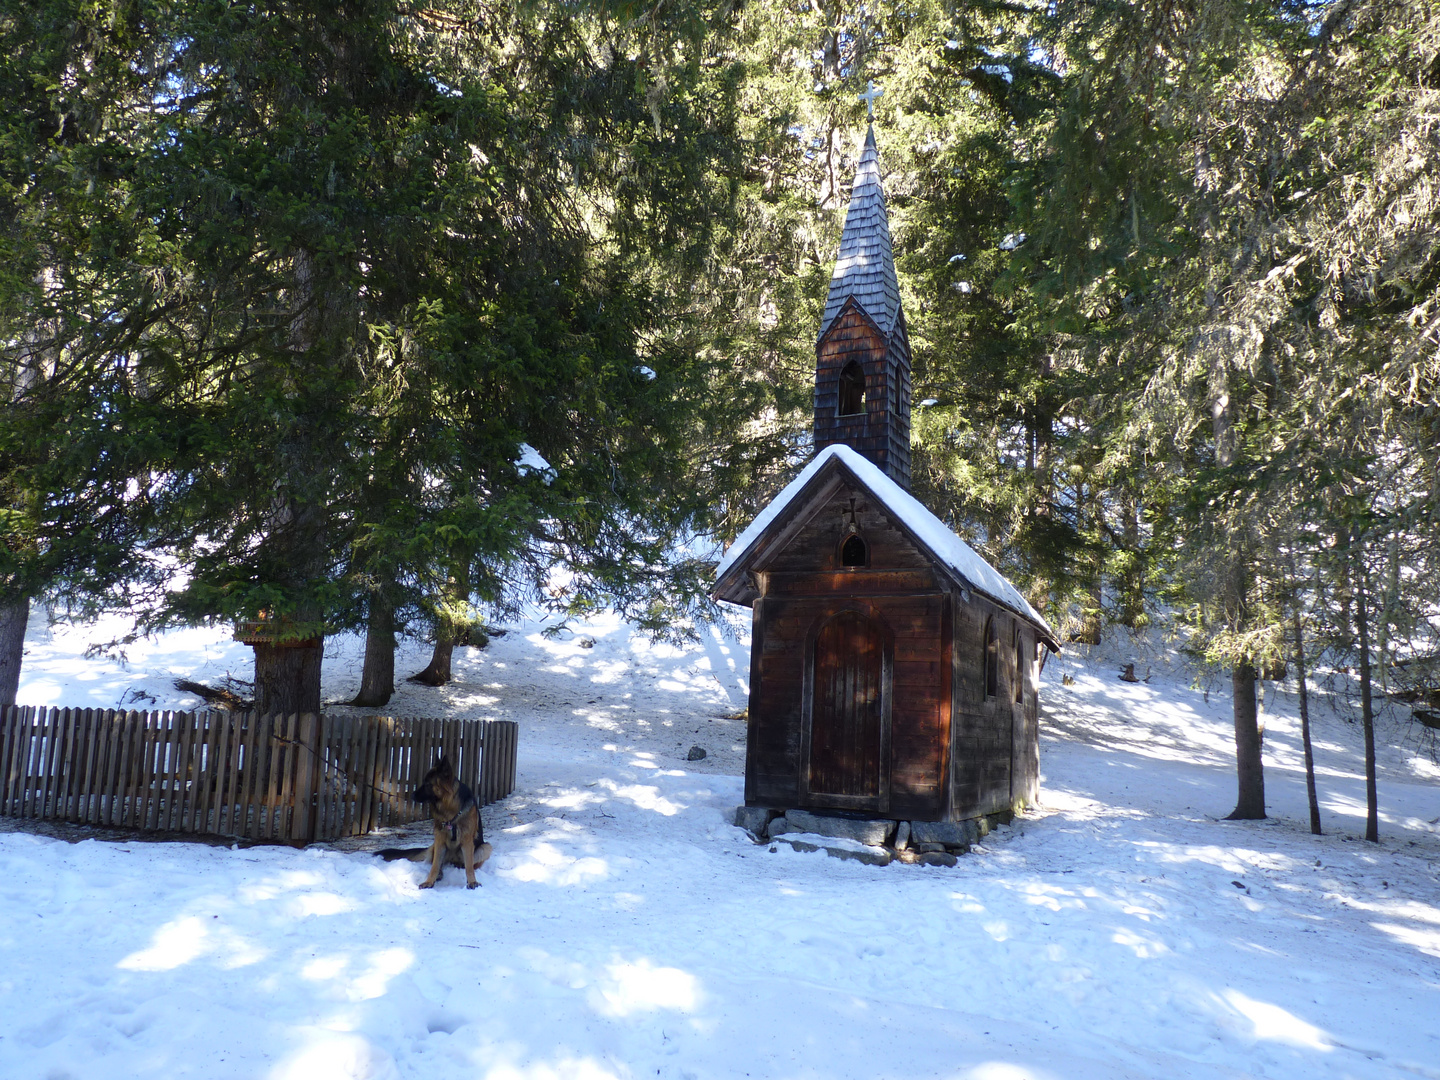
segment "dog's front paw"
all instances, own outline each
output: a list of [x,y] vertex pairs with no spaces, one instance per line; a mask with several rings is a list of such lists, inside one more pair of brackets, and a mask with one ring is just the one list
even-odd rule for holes
[[467,884],[467,889],[474,889],[480,887],[481,885],[480,881],[475,881]]
[[423,881],[419,884],[419,888],[424,889],[429,889],[435,887],[435,881]]

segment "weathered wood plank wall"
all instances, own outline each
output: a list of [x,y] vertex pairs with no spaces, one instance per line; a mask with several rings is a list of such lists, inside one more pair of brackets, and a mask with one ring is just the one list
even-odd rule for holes
[[[969,604],[957,603],[954,624],[955,647],[952,794],[953,814],[962,818],[1007,811],[1020,802],[1031,804],[1037,799],[1039,780],[1038,733],[1038,698],[1034,678],[1035,632],[1021,624],[1021,655],[1028,658],[1017,673],[1011,642],[1018,621],[1012,614],[976,596]],[[999,684],[994,696],[986,696],[984,655],[986,619],[994,619],[1000,643]],[[1016,703],[1017,678],[1022,680],[1022,701]]]

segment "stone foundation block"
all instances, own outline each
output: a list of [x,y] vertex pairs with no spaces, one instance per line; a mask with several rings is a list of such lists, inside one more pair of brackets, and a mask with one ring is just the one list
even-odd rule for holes
[[894,831],[896,822],[886,819],[865,820],[830,816],[794,809],[786,812],[787,823],[796,831],[853,840],[865,845],[878,846],[886,844]]
[[936,851],[922,852],[912,848],[897,853],[896,857],[900,862],[911,865],[934,866],[954,866],[959,865],[957,855],[943,851]]
[[975,819],[956,822],[926,822],[916,821],[911,823],[911,841],[918,844],[938,844],[948,846],[963,847],[973,843],[983,835]]
[[768,837],[772,839],[785,833],[798,832],[804,831],[790,824],[787,820],[786,816],[782,815],[775,818],[769,822],[767,832]]
[[768,808],[743,806],[739,806],[735,808],[734,819],[734,824],[758,838],[766,837],[769,823],[776,816],[776,812]]
[[[881,846],[867,845],[858,842],[825,844],[826,837],[812,833],[783,835],[777,838],[777,843],[783,843],[800,852],[810,852],[823,851],[832,857],[877,866],[888,866],[894,857],[889,849]],[[834,838],[841,841],[845,838]]]
[[927,852],[919,855],[918,861],[921,865],[955,867],[958,863],[957,855],[946,852]]

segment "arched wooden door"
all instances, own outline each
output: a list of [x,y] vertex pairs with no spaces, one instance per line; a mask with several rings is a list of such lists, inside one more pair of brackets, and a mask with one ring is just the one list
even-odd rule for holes
[[808,789],[812,794],[857,799],[880,798],[881,788],[884,706],[884,639],[879,624],[857,611],[840,612],[822,627],[815,641],[809,755]]

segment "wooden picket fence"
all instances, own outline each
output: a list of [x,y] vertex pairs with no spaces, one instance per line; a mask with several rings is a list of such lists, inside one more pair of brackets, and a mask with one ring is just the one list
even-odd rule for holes
[[515,783],[517,725],[510,721],[414,719],[317,714],[267,715],[220,711],[188,712],[8,707],[0,710],[0,815],[176,833],[203,833],[298,844],[356,834],[428,817],[427,808],[411,801],[410,794],[443,752],[483,806],[510,795]]

